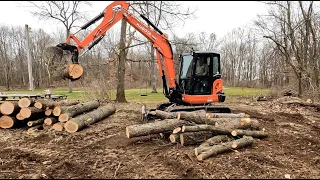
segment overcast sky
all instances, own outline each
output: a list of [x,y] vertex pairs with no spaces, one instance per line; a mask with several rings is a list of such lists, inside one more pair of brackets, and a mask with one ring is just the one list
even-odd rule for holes
[[[187,20],[184,25],[175,29],[175,33],[180,37],[184,36],[187,32],[191,32],[200,33],[198,32],[216,33],[218,37],[221,37],[234,28],[240,27],[249,23],[255,18],[257,14],[265,14],[266,12],[265,6],[261,3],[252,1],[224,1],[226,2],[218,1],[190,1],[188,2],[180,1],[185,7],[196,8],[198,9],[196,13],[197,19],[193,20]],[[0,24],[13,25],[19,25],[23,26],[27,24],[32,28],[41,28],[48,32],[56,31],[58,25],[62,27],[60,24],[54,21],[46,22],[40,21],[35,17],[32,16],[26,7],[22,7],[19,5],[19,1],[0,1]],[[89,16],[92,18],[99,14],[108,5],[113,1],[92,1],[92,5],[91,9],[85,9],[85,11],[89,11]]]

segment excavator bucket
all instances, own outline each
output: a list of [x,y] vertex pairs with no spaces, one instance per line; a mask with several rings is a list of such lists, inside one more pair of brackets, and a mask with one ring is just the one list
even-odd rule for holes
[[55,46],[48,46],[50,47],[46,47],[43,53],[43,58],[47,65],[48,71],[50,75],[51,76],[56,78],[69,79],[73,81],[77,80],[81,77],[83,73],[83,69],[81,65],[79,64],[74,64],[72,61],[73,56],[70,51],[66,50],[63,50],[62,48]]

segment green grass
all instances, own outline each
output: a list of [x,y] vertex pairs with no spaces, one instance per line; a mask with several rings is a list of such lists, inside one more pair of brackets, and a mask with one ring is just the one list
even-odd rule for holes
[[[152,89],[127,89],[125,92],[127,101],[130,102],[148,103],[157,102],[165,102],[169,101],[167,99],[162,92],[162,88],[158,88],[160,89],[157,89],[158,93],[151,93]],[[270,90],[264,89],[251,88],[231,87],[227,87],[222,91],[224,91],[227,97],[232,96],[239,96],[252,97],[257,95],[260,94],[266,95],[269,91]],[[84,100],[86,97],[84,90],[80,88],[73,88],[73,92],[69,93],[67,88],[54,88],[56,89],[51,89],[54,94],[63,94],[68,95],[68,99],[77,99]],[[19,91],[10,91],[5,93],[9,94],[18,93],[22,94],[31,93],[31,91],[25,90],[21,90]],[[43,93],[45,89],[39,89],[35,90],[36,95],[37,94]],[[115,91],[111,91],[111,98],[115,100]],[[148,96],[141,96],[141,94],[145,94]]]

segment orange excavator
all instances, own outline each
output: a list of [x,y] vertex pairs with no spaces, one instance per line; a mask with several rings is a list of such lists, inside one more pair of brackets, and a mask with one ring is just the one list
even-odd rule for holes
[[[222,90],[223,88],[223,82],[221,78],[220,61],[220,54],[215,52],[195,51],[179,55],[179,76],[176,78],[172,48],[167,36],[153,24],[144,16],[140,14],[141,17],[148,25],[144,23],[128,11],[130,4],[124,1],[115,1],[106,7],[103,12],[81,27],[79,31],[84,30],[99,20],[103,19],[99,25],[86,36],[83,40],[79,40],[73,33],[67,38],[66,43],[61,43],[55,46],[63,50],[68,51],[72,54],[72,63],[78,64],[79,52],[85,50],[84,52],[88,51],[101,41],[109,29],[118,22],[124,19],[133,27],[153,43],[155,49],[158,67],[163,83],[163,92],[170,102],[160,104],[156,109],[173,112],[174,111],[191,111],[203,109],[210,112],[231,113],[230,109],[216,104],[219,102],[224,102],[226,97]],[[76,46],[70,44],[71,39],[75,42]],[[152,28],[148,28],[149,24]]]

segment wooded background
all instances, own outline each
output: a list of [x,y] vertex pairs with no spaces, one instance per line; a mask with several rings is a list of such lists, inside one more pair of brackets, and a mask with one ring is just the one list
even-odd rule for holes
[[[177,73],[178,71],[178,54],[192,50],[215,51],[221,53],[222,78],[225,86],[251,87],[280,89],[285,88],[290,88],[297,91],[300,96],[306,95],[316,98],[320,97],[319,90],[320,83],[319,76],[319,61],[320,55],[319,50],[320,20],[318,4],[312,1],[264,1],[269,13],[254,18],[252,23],[233,30],[223,37],[217,37],[214,32],[210,33],[189,33],[182,37],[175,35],[169,38],[173,48]],[[88,52],[79,60],[85,71],[84,76],[79,80],[73,83],[73,87],[88,87],[99,84],[115,88],[124,81],[124,88],[139,88],[152,87],[154,92],[162,85],[152,45],[138,32],[123,20],[121,24],[122,29],[112,28],[101,42]],[[60,29],[52,34],[39,29],[32,29],[30,36],[34,84],[35,88],[67,87],[69,81],[55,80],[49,79],[46,62],[43,57],[44,47],[53,46],[65,41],[72,28],[75,21],[81,21],[86,22],[85,14],[80,13],[80,6],[90,8],[90,3],[85,1],[42,1],[38,2],[25,2],[37,9],[32,11],[35,16],[51,18],[49,8],[63,13],[52,19],[65,25],[65,29]],[[24,25],[18,26],[0,25],[0,81],[1,91],[23,89],[28,89],[28,77],[26,43]],[[184,21],[189,18],[196,18],[196,10],[191,10],[187,8],[182,8],[182,2],[152,1],[132,1],[133,7],[140,13],[147,17],[164,32],[169,32],[174,27],[181,26]],[[82,39],[97,25],[94,25],[86,30],[77,34],[78,39]],[[121,34],[123,38],[122,47],[120,39]],[[224,24],[217,24],[218,27]]]

